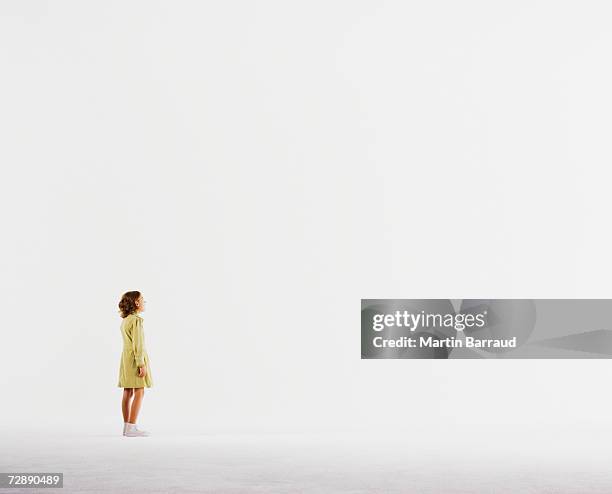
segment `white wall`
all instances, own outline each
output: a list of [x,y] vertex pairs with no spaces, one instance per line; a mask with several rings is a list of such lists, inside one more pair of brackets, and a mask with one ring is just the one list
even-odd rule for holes
[[612,9],[606,2],[273,2],[160,2],[148,1],[3,2],[0,6],[0,148],[3,239],[0,244],[2,320],[0,387],[10,406],[2,406],[2,420],[10,425],[121,422],[117,377],[121,344],[116,304],[124,290],[141,290],[146,298],[145,331],[155,386],[146,391],[141,420],[150,425],[187,424],[205,429],[258,429],[403,428],[410,424],[582,422],[606,421],[612,401],[607,392],[610,370],[608,360],[458,361],[360,361],[359,298],[611,297],[610,177],[612,110],[609,19]]

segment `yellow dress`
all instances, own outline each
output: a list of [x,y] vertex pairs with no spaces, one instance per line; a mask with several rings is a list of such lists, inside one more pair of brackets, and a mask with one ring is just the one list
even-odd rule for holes
[[[153,382],[149,360],[145,344],[143,322],[143,318],[137,314],[133,313],[124,318],[121,324],[121,330],[123,341],[123,350],[121,355],[119,371],[118,387],[131,388],[152,387]],[[138,377],[138,366],[145,366],[147,371],[146,377]]]

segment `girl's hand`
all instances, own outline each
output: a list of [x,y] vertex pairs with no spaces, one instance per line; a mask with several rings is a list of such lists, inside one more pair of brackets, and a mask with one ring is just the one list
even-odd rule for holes
[[146,375],[146,367],[142,366],[144,367],[138,367],[138,377],[145,377]]

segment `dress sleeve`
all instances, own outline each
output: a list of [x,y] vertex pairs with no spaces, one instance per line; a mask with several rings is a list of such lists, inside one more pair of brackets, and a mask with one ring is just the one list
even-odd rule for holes
[[145,365],[144,360],[144,341],[143,324],[141,319],[135,318],[132,334],[132,346],[137,366],[141,367]]

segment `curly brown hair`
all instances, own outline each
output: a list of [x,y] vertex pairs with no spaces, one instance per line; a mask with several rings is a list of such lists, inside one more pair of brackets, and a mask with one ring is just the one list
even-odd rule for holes
[[133,313],[136,313],[138,308],[136,304],[142,293],[138,291],[128,291],[122,295],[122,297],[118,305],[120,310],[121,317],[124,318]]

